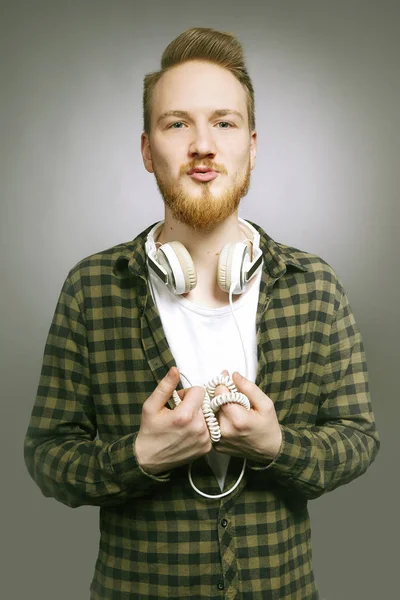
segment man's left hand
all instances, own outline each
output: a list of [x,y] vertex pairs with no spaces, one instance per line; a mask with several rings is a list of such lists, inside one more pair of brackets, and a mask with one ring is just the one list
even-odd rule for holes
[[[226,404],[221,407],[217,414],[222,436],[220,441],[214,446],[215,450],[222,453],[245,458],[258,462],[267,463],[275,459],[280,449],[282,441],[282,435],[273,402],[259,387],[235,371],[232,377],[238,391],[246,395],[250,401],[251,407],[250,412],[240,405],[232,403]],[[216,388],[216,394],[229,390]]]

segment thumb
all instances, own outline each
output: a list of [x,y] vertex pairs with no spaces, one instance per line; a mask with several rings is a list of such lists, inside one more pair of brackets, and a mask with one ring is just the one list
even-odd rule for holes
[[205,388],[201,386],[194,386],[184,390],[184,401],[175,409],[188,414],[194,416],[197,412],[201,410],[202,406],[204,400]]
[[249,399],[252,409],[259,411],[264,404],[267,397],[257,385],[246,378],[236,371],[233,373],[232,378],[239,392],[243,393]]
[[154,411],[158,411],[162,409],[171,397],[173,392],[176,388],[178,384],[180,379],[180,375],[179,371],[176,367],[172,367],[167,374],[159,383],[153,392],[146,401],[148,407],[152,408]]

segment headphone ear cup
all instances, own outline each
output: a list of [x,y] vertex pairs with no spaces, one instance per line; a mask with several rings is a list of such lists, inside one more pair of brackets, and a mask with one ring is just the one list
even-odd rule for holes
[[233,294],[240,294],[244,292],[247,286],[245,279],[245,270],[249,262],[249,250],[247,244],[242,242],[231,244],[225,244],[221,252],[218,263],[218,283],[222,291],[229,293],[232,285],[235,284]]
[[218,283],[221,290],[229,293],[232,280],[232,260],[234,248],[234,244],[225,244],[222,249],[219,257],[218,264]]
[[184,279],[184,293],[188,292],[195,288],[197,284],[197,276],[194,264],[192,259],[188,251],[182,243],[175,241],[168,244],[173,249],[181,267]]

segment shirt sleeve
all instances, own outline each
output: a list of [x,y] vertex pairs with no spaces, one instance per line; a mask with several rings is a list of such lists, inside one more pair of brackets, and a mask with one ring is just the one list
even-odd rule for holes
[[282,445],[276,458],[267,465],[253,463],[249,466],[254,470],[269,469],[278,482],[309,499],[315,498],[342,485],[346,484],[363,474],[376,457],[380,446],[380,442],[371,405],[366,359],[362,339],[345,293],[341,287],[341,297],[330,328],[327,356],[320,388],[319,407],[316,423],[311,427],[281,426],[282,434]]
[[144,472],[137,462],[134,449],[137,431],[110,442],[103,441],[97,437],[96,416],[92,399],[88,349],[85,323],[77,301],[72,283],[67,278],[60,295],[46,342],[38,390],[24,444],[25,461],[30,474],[45,496],[52,497],[69,506],[92,505],[98,506],[120,504],[132,498],[146,494],[156,486],[165,485],[169,480],[168,474],[153,476]]

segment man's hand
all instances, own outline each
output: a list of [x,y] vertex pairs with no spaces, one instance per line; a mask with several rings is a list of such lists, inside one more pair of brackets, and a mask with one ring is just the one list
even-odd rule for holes
[[146,473],[155,475],[189,462],[209,452],[212,447],[209,431],[202,412],[202,405],[204,398],[204,388],[198,386],[179,391],[178,393],[183,402],[172,411],[165,406],[179,382],[179,370],[174,366],[161,381],[150,397],[143,403],[141,423],[135,444],[135,452],[138,463]]
[[[272,400],[257,386],[238,373],[234,373],[232,378],[238,390],[247,396],[251,405],[250,412],[240,405],[231,403],[223,405],[217,414],[222,436],[220,441],[214,446],[217,451],[226,454],[247,458],[254,461],[266,463],[273,460],[279,452],[282,441],[282,435],[280,427]],[[218,386],[216,394],[228,391],[224,386]]]

